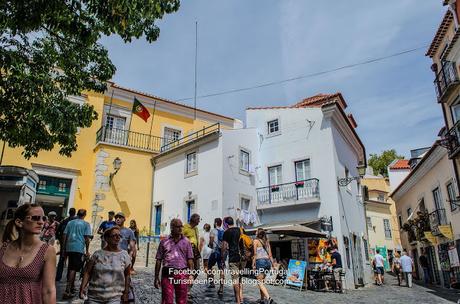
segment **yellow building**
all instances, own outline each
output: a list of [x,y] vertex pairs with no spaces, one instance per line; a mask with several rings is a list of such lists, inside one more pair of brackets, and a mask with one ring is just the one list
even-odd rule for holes
[[[46,212],[53,210],[64,217],[70,207],[87,209],[89,215],[86,219],[96,226],[109,210],[124,212],[128,220],[136,219],[139,228],[144,232],[148,231],[151,209],[152,184],[153,170],[151,163],[152,156],[158,154],[164,145],[191,134],[208,126],[219,123],[221,128],[232,128],[242,125],[240,121],[221,115],[197,109],[178,103],[109,83],[107,91],[103,94],[91,92],[70,98],[73,102],[92,104],[99,115],[91,127],[79,130],[77,137],[78,148],[70,158],[60,155],[57,148],[51,151],[41,151],[38,156],[27,160],[21,155],[22,149],[6,147],[1,164],[21,166],[35,170],[39,176],[40,180],[37,190],[37,202],[43,205]],[[149,110],[150,117],[146,122],[136,115],[131,114],[135,97]],[[114,169],[114,162],[117,158],[121,163],[119,170]],[[174,183],[174,180],[164,181]]]
[[362,181],[362,185],[367,187],[368,191],[368,196],[365,201],[366,217],[370,254],[372,257],[375,253],[375,250],[380,249],[380,254],[387,258],[385,265],[388,270],[390,266],[388,262],[390,256],[394,255],[395,251],[401,251],[401,246],[400,235],[396,212],[395,204],[393,200],[388,196],[390,189],[388,181],[383,177],[366,174]]

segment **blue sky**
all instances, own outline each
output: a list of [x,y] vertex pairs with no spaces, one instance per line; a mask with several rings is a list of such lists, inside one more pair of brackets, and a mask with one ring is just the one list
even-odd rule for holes
[[[161,29],[160,38],[152,45],[141,39],[125,45],[118,37],[105,38],[102,43],[108,48],[111,59],[118,68],[113,80],[121,85],[173,100],[191,97],[194,93],[195,21],[198,21],[199,50],[198,61],[198,95],[202,95],[261,84],[313,73],[392,54],[408,49],[429,45],[446,9],[439,1],[403,0],[370,1],[358,0],[337,1],[291,0],[277,1],[273,0],[196,0],[182,2],[178,12],[167,16],[158,23]],[[414,52],[371,64],[319,76],[252,90],[206,98],[198,98],[198,107],[244,120],[244,109],[250,106],[289,105],[314,94],[341,92],[349,105],[347,111],[353,113],[358,124],[357,130],[369,153],[378,153],[385,149],[394,148],[401,154],[408,156],[410,149],[432,145],[443,123],[441,107],[437,104],[433,84],[434,76],[430,69],[430,59],[424,56],[426,48]],[[193,100],[186,100],[182,103],[193,104]]]

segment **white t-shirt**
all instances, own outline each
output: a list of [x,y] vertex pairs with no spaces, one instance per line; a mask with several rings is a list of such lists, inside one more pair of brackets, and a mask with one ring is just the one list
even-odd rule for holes
[[405,255],[402,255],[400,259],[402,270],[404,272],[412,272],[412,260],[409,256]]
[[382,255],[378,254],[377,254],[374,256],[376,267],[384,267],[384,259]]

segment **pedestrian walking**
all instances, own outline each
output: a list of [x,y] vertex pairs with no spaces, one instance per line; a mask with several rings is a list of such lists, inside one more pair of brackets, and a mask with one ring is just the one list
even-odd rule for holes
[[63,220],[62,220],[57,229],[56,234],[55,236],[59,243],[60,249],[58,254],[59,258],[56,275],[56,281],[60,281],[62,278],[63,271],[64,269],[64,265],[66,260],[66,256],[64,254],[65,250],[63,237],[64,235],[64,231],[68,223],[72,220],[76,218],[76,209],[74,208],[70,208],[69,211],[69,216]]
[[59,223],[56,219],[57,213],[53,211],[52,211],[48,213],[48,220],[44,223],[40,239],[53,247],[55,242],[56,236],[56,232],[59,225]]
[[398,282],[398,286],[402,285],[401,284],[401,263],[400,256],[398,252],[396,252],[392,262],[392,272],[396,275]]
[[[130,282],[131,259],[127,251],[119,249],[119,244],[121,237],[120,227],[115,226],[104,230],[103,237],[106,243],[105,248],[94,252],[87,264],[81,285],[79,296],[81,300],[87,297],[85,304],[95,304],[128,303],[128,298]],[[89,284],[88,291],[85,290]]]
[[63,295],[64,300],[73,298],[76,292],[75,287],[75,283],[76,273],[81,271],[84,264],[85,259],[89,257],[89,246],[92,235],[90,224],[83,219],[86,217],[86,209],[79,209],[77,213],[77,218],[68,223],[64,231],[64,247],[65,249],[64,253],[68,258],[67,282],[66,289]]
[[[241,304],[243,300],[243,293],[241,273],[243,266],[242,260],[240,252],[240,248],[242,248],[243,244],[241,244],[241,232],[239,228],[234,226],[234,221],[232,217],[225,217],[225,223],[229,227],[224,233],[223,238],[221,258],[225,257],[228,250],[229,264],[229,269],[231,276],[235,299],[237,304]],[[225,260],[222,260],[222,263],[225,263]]]
[[120,249],[123,250],[127,251],[131,258],[131,261],[135,260],[137,254],[136,241],[135,236],[133,232],[130,228],[125,227],[124,224],[126,219],[124,213],[120,212],[118,212],[115,216],[115,220],[117,225],[120,229],[121,238],[119,244]]
[[137,223],[133,218],[130,222],[130,228],[133,232],[136,240],[137,250],[139,250],[139,237],[140,233],[138,227],[137,228]]
[[380,251],[381,250],[377,249],[373,260],[374,260],[375,265],[377,274],[377,285],[381,286],[384,282],[384,259],[382,255],[380,255]]
[[211,227],[207,222],[203,227],[203,232],[201,235],[199,248],[203,263],[203,268],[207,276],[207,281],[209,282],[208,262],[211,254],[212,250],[210,246],[210,233]]
[[[155,273],[154,287],[159,289],[161,284],[162,298],[162,304],[174,304],[174,297],[177,304],[183,304],[187,303],[188,291],[188,282],[195,278],[186,272],[194,269],[193,260],[193,253],[190,241],[183,235],[182,230],[183,226],[181,220],[177,219],[172,219],[170,225],[171,232],[169,237],[160,241],[156,256]],[[161,279],[160,276],[160,269],[161,271]]]
[[343,288],[341,278],[340,278],[343,267],[341,254],[338,251],[337,245],[332,246],[331,255],[331,264],[334,277],[334,280],[336,285],[336,289],[343,291]]
[[101,237],[101,248],[102,250],[105,246],[106,245],[103,236],[104,231],[114,226],[116,226],[116,222],[114,220],[115,211],[109,211],[108,214],[108,220],[105,220],[100,224],[98,229],[97,232]]
[[269,271],[271,270],[273,265],[272,258],[272,254],[270,246],[266,240],[267,239],[265,231],[263,230],[258,230],[256,238],[253,243],[254,256],[253,261],[253,269],[255,272],[258,286],[260,291],[261,299],[260,303],[272,303],[273,301],[270,296],[267,289],[264,284],[264,280]]
[[223,239],[224,230],[222,227],[222,218],[214,218],[214,229],[211,230],[209,243],[212,250],[211,254],[208,261],[208,268],[210,273],[209,276],[210,282],[211,280],[210,286],[215,287],[214,276],[213,268],[216,264],[218,269],[217,272],[220,275],[218,294],[221,295],[223,294],[224,278],[224,265],[223,260],[221,256],[222,243]]
[[200,220],[200,216],[196,213],[191,215],[190,219],[188,224],[185,224],[183,228],[183,232],[184,236],[188,238],[192,246],[193,253],[194,255],[193,259],[194,267],[196,273],[195,278],[196,278],[200,269],[200,265],[201,255],[199,248],[199,234],[198,227]]
[[426,249],[422,248],[421,254],[419,258],[419,263],[423,270],[423,277],[425,285],[430,283],[430,279],[429,264],[428,259],[425,254],[425,250]]
[[408,256],[406,251],[403,251],[402,255],[400,259],[402,271],[405,280],[407,285],[406,286],[410,288],[412,287],[412,273],[414,270],[414,263],[411,257]]
[[55,275],[56,271],[56,253],[54,247],[47,244],[39,239],[44,223],[44,211],[40,206],[33,204],[24,204],[16,209],[13,219],[7,225],[3,237],[4,243],[0,250],[0,298],[3,303],[16,304],[35,304],[48,303],[52,304],[56,303]]

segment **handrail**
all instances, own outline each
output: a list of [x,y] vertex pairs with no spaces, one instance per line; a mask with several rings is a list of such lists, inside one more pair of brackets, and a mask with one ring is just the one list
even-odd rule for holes
[[432,226],[447,225],[447,221],[446,210],[442,208],[435,210],[429,214],[430,222],[430,223],[433,229],[434,227]]
[[458,153],[460,146],[460,140],[459,142],[460,136],[460,120],[458,120],[453,126],[452,128],[447,131],[446,137],[448,144],[448,154],[451,159],[457,151]]
[[107,126],[102,126],[96,133],[96,143],[101,142],[108,143],[140,149],[156,152],[160,152],[161,145],[163,138],[156,136],[146,134],[122,129],[115,128],[111,128]]
[[162,145],[160,150],[161,152],[165,152],[170,151],[170,150],[194,141],[207,135],[214,133],[219,133],[220,131],[220,123],[215,123],[215,124],[205,127],[193,133]]
[[442,66],[440,70],[436,75],[434,82],[435,87],[438,99],[439,100],[440,100],[446,91],[449,86],[454,82],[459,80],[455,62],[445,62]]

